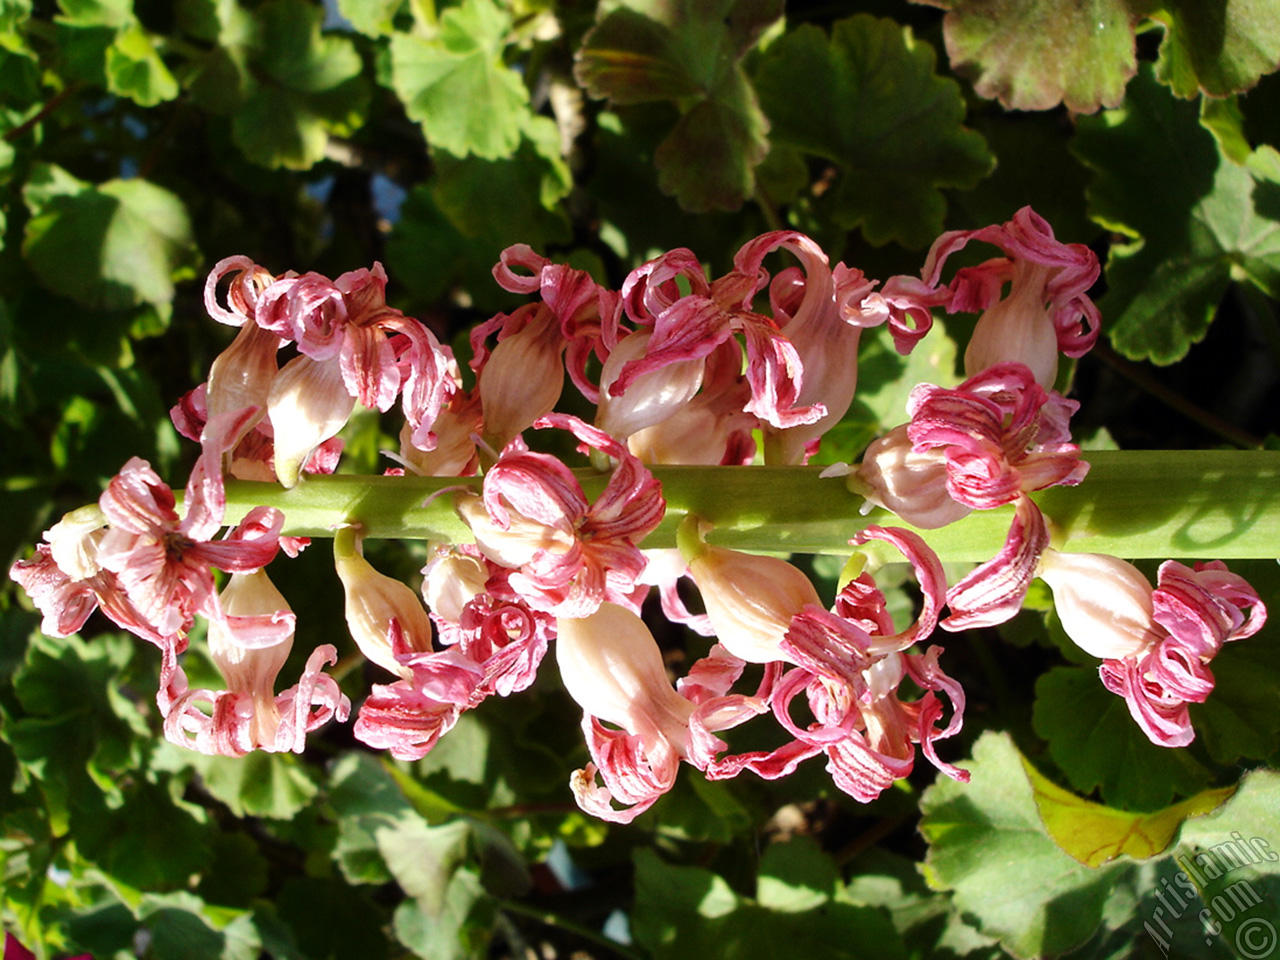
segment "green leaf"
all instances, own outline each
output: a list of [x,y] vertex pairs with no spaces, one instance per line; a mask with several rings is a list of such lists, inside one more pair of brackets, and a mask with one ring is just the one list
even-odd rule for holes
[[[1229,644],[1213,659],[1211,666],[1215,680],[1214,690],[1203,704],[1191,704],[1192,721],[1208,752],[1218,762],[1234,765],[1246,758],[1261,760],[1274,757],[1280,744],[1280,717],[1275,709],[1276,691],[1280,689],[1280,644],[1273,635],[1264,634]],[[1262,592],[1263,597],[1276,597],[1276,592]]]
[[972,774],[968,785],[941,778],[923,794],[921,830],[930,845],[924,869],[932,887],[952,890],[957,907],[976,918],[982,932],[1000,939],[1005,948],[1022,957],[1063,953],[1085,942],[1099,926],[1113,885],[1130,869],[1126,864],[1110,864],[1092,870],[1063,851],[1044,827],[1021,757],[1009,736],[986,731],[974,745],[972,762],[960,765]]
[[972,187],[992,169],[993,159],[980,135],[960,125],[966,112],[958,83],[936,75],[934,49],[891,20],[859,15],[835,23],[829,40],[819,28],[806,24],[787,33],[762,55],[755,79],[758,95],[771,124],[774,140],[835,162],[841,173],[829,204],[832,218],[845,229],[861,228],[868,241],[878,246],[893,240],[914,247],[924,247],[941,232],[946,206],[941,187]]
[[655,154],[660,188],[691,212],[737,208],[755,192],[755,171],[768,151],[768,125],[740,62],[770,24],[781,16],[782,4],[776,0],[728,0],[666,3],[635,0],[610,12],[585,36],[574,74],[592,97],[609,98],[618,105],[674,101],[682,114]]
[[390,36],[395,32],[394,21],[397,14],[405,5],[405,0],[337,0],[338,10],[351,24],[354,29],[360,33],[373,38]]
[[1126,83],[1135,74],[1134,25],[1141,17],[1136,0],[1084,0],[1067,4],[1054,0],[916,0],[949,10],[944,22],[944,36],[951,65],[958,73],[973,80],[975,92],[984,97],[998,100],[1009,110],[1047,110],[1063,102],[1072,111],[1091,114],[1101,106],[1117,106],[1123,98]]
[[144,303],[166,303],[174,298],[174,281],[192,277],[198,256],[185,206],[175,194],[144,180],[112,180],[97,186],[77,180],[58,167],[41,164],[35,170],[23,193],[32,216],[26,227],[22,253],[44,286],[85,306],[100,309],[128,309]]
[[133,0],[58,0],[62,12],[57,18],[58,22],[80,26],[124,27],[133,21]]
[[226,804],[237,817],[251,816],[285,820],[291,818],[314,798],[318,788],[294,755],[255,751],[242,758],[235,758],[194,755],[188,760],[200,773],[206,789],[216,798]]
[[658,960],[694,957],[733,957],[739,960],[769,960],[781,956],[818,956],[836,959],[863,956],[866,945],[873,944],[876,957],[899,958],[906,956],[897,932],[881,910],[834,900],[834,864],[817,850],[794,841],[775,854],[767,854],[761,866],[761,903],[738,897],[721,876],[702,868],[667,865],[648,848],[635,852],[636,902],[632,920],[632,935]]
[[523,129],[530,115],[528,93],[520,76],[501,61],[506,35],[511,26],[510,16],[488,0],[465,0],[461,6],[448,9],[441,17],[439,34],[431,39],[408,34],[397,34],[391,38],[392,83],[410,118],[422,124],[429,143],[458,156],[473,154],[492,161],[513,155],[521,141]]
[[323,158],[330,135],[348,136],[362,125],[369,98],[369,88],[362,76],[362,62],[349,38],[321,36],[322,9],[303,0],[271,0],[256,11],[261,31],[261,48],[253,62],[259,82],[232,118],[232,137],[248,159],[268,168],[308,169]]
[[1125,106],[1080,120],[1072,150],[1095,172],[1088,194],[1092,219],[1133,240],[1113,245],[1107,267],[1108,293],[1098,303],[1114,346],[1127,357],[1167,364],[1182,358],[1193,343],[1203,338],[1231,278],[1249,281],[1270,294],[1280,293],[1280,233],[1272,216],[1280,184],[1257,179],[1251,171],[1223,157],[1211,132],[1200,124],[1196,106],[1176,99],[1144,69],[1131,85]]
[[112,93],[130,98],[140,106],[151,107],[176,97],[178,93],[178,84],[160,57],[148,33],[136,24],[119,32],[106,54],[105,68],[108,88]]
[[1181,97],[1192,98],[1201,93],[1215,98],[1249,90],[1264,75],[1280,69],[1280,31],[1275,30],[1280,14],[1280,0],[1254,0],[1244,3],[1221,0],[1166,0],[1150,15],[1167,27],[1156,69],[1158,78]]
[[1175,795],[1191,795],[1209,783],[1209,772],[1198,765],[1186,751],[1160,747],[1151,742],[1132,719],[1124,700],[1103,688],[1096,667],[1057,667],[1038,678],[1033,720],[1036,733],[1048,742],[1050,755],[1077,791],[1088,795],[1097,788],[1108,805],[1131,810],[1155,810],[1167,805]]
[[361,891],[338,880],[309,877],[293,877],[286,881],[276,901],[280,916],[290,927],[298,944],[310,960],[342,960],[349,957],[359,957],[363,960],[385,960],[390,954],[390,945],[383,929],[386,919],[381,910]]
[[119,634],[105,634],[89,645],[76,636],[60,639],[49,638],[34,634],[22,665],[14,675],[12,687],[22,711],[5,711],[3,733],[25,770],[39,781],[49,806],[51,827],[56,834],[65,833],[71,808],[80,805],[98,810],[103,807],[102,792],[118,804],[120,800],[119,776],[140,764],[140,739],[146,733],[136,709],[119,695],[120,676],[133,652],[133,641]]

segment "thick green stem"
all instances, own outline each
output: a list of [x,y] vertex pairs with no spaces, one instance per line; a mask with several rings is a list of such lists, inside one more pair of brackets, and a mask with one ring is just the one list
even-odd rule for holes
[[[1084,484],[1032,494],[1054,527],[1054,544],[1073,551],[1108,553],[1126,558],[1274,558],[1280,555],[1280,451],[1099,451],[1086,454],[1092,468]],[[846,554],[850,537],[870,524],[907,526],[882,509],[861,515],[862,498],[849,492],[842,478],[819,478],[820,467],[653,467],[669,506],[664,521],[642,544],[647,548],[675,548],[678,522],[692,512],[715,526],[708,540],[721,545],[761,552]],[[481,479],[360,476],[310,476],[291,491],[270,484],[228,481],[228,522],[234,522],[255,505],[275,506],[285,512],[287,534],[332,537],[337,523],[358,521],[368,537],[470,542],[469,531],[453,511],[451,494],[432,495],[452,487],[479,490]],[[922,533],[944,561],[982,561],[996,554],[1009,529],[1012,507],[975,513],[945,528]],[[576,472],[589,498],[595,499],[608,477],[585,468]]]

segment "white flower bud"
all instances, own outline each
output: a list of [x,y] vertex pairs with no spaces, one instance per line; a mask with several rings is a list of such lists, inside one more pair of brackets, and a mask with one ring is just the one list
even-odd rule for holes
[[1090,655],[1103,659],[1121,660],[1143,651],[1162,636],[1153,619],[1152,586],[1145,576],[1129,562],[1107,555],[1062,552],[1050,549],[1042,553],[1038,574],[1053,590],[1055,608],[1065,631],[1074,643]]

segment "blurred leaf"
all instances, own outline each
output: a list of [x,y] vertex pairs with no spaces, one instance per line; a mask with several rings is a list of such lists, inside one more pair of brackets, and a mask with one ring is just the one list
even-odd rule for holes
[[58,0],[62,12],[58,19],[60,23],[89,26],[123,27],[133,20],[132,0]]
[[765,851],[761,859],[756,896],[761,906],[783,912],[798,913],[817,908],[834,896],[839,884],[839,873],[833,860],[821,851],[811,837],[801,836],[784,843],[772,843]]
[[[1274,757],[1280,744],[1280,715],[1275,708],[1276,691],[1280,689],[1280,646],[1273,635],[1269,638],[1264,635],[1229,644],[1213,659],[1211,667],[1216,682],[1213,692],[1204,703],[1190,705],[1192,722],[1210,755],[1220,763],[1235,765],[1245,758],[1263,760]],[[1262,597],[1276,597],[1275,591],[1262,591]]]
[[248,159],[267,168],[307,169],[323,158],[330,135],[350,135],[362,124],[370,93],[362,74],[362,62],[350,39],[321,35],[322,9],[303,0],[270,0],[255,11],[261,28],[261,51],[255,59],[257,83],[246,102],[233,114],[232,137]]
[[106,812],[87,810],[81,815],[73,815],[71,834],[80,853],[92,861],[110,878],[137,890],[178,888],[188,883],[192,875],[202,872],[212,860],[211,829],[195,819],[189,811],[176,803],[165,787],[143,781],[124,789],[122,806]]
[[893,21],[858,15],[834,23],[830,39],[816,26],[803,25],[787,33],[763,52],[756,74],[757,92],[772,125],[774,140],[835,162],[840,175],[831,203],[831,216],[845,229],[861,228],[868,241],[878,246],[894,240],[911,247],[925,247],[941,231],[946,207],[941,187],[971,187],[989,173],[994,163],[981,135],[960,125],[966,112],[958,84],[936,74],[933,48]]
[[998,937],[1006,948],[1021,957],[1063,953],[1085,942],[1100,925],[1111,888],[1129,868],[1121,863],[1088,869],[1063,851],[1044,827],[1022,759],[1007,733],[984,732],[973,748],[972,761],[960,765],[972,774],[968,785],[941,778],[923,794],[921,831],[930,844],[924,867],[931,887],[952,890],[958,908],[977,918],[981,932]]
[[393,22],[396,15],[405,5],[405,0],[337,0],[337,8],[358,32],[370,37],[390,36],[395,32]]
[[831,874],[819,863],[825,858],[815,850],[799,847],[777,853],[761,869],[774,871],[762,894],[777,908],[737,897],[722,877],[706,869],[665,864],[649,849],[639,849],[634,855],[636,867],[636,904],[631,925],[634,938],[658,960],[703,956],[761,960],[787,955],[851,958],[864,955],[865,948],[873,943],[876,957],[895,958],[906,957],[899,937],[885,915],[875,908],[857,906],[831,899],[823,890]]
[[1155,810],[1168,805],[1175,795],[1192,795],[1210,782],[1210,775],[1186,751],[1169,749],[1153,744],[1132,719],[1124,700],[1103,688],[1096,667],[1057,667],[1042,675],[1036,683],[1034,725],[1036,733],[1048,743],[1050,755],[1077,791],[1087,794],[1098,788],[1107,804],[1127,810]]
[[198,256],[185,206],[175,194],[144,180],[112,180],[96,186],[77,180],[58,167],[39,164],[23,193],[32,215],[26,226],[23,254],[43,285],[88,307],[102,309],[128,309],[146,302],[165,303],[174,297],[174,281],[193,276]]
[[670,100],[678,104],[681,116],[654,154],[661,188],[689,211],[735,210],[756,191],[754,171],[768,153],[768,125],[740,62],[766,28],[783,14],[780,0],[720,0],[716,2],[633,0],[610,11],[584,38],[574,73],[590,95],[624,105]]
[[3,733],[26,770],[38,779],[49,804],[51,826],[56,834],[65,833],[70,807],[77,803],[102,807],[100,792],[105,792],[118,802],[121,796],[117,777],[140,764],[139,737],[145,734],[137,710],[118,695],[119,676],[132,655],[133,640],[119,634],[105,634],[89,645],[76,636],[60,639],[33,636],[24,663],[13,676],[13,688],[22,712],[6,712]]
[[251,816],[278,819],[290,819],[316,796],[317,787],[294,755],[255,751],[242,758],[217,757],[192,754],[188,762],[201,773],[201,779],[211,795],[227,805],[237,817]]
[[525,122],[529,116],[528,95],[521,77],[501,61],[511,21],[508,14],[488,0],[465,0],[460,6],[447,9],[441,16],[438,36],[428,38],[398,33],[391,38],[392,81],[409,117],[422,124],[429,144],[461,157],[472,153],[489,161],[511,156],[519,146]]
[[176,97],[178,93],[178,84],[161,59],[149,34],[136,24],[118,33],[106,55],[105,67],[108,89],[115,94],[128,97],[141,107],[151,107]]
[[1132,242],[1113,243],[1107,267],[1108,292],[1098,303],[1114,346],[1127,357],[1167,364],[1182,358],[1193,343],[1203,338],[1231,278],[1246,280],[1273,295],[1280,292],[1280,235],[1275,220],[1280,184],[1259,180],[1248,170],[1221,156],[1213,135],[1200,124],[1196,105],[1178,101],[1144,69],[1131,85],[1124,107],[1080,120],[1073,150],[1096,174],[1088,192],[1091,217],[1109,229],[1126,235]]
[[1254,0],[1248,4],[1224,0],[1163,0],[1150,15],[1167,27],[1156,69],[1158,79],[1181,97],[1192,98],[1201,93],[1215,98],[1246,91],[1255,85],[1260,77],[1280,69],[1280,33],[1275,28],[1280,15],[1280,0]]
[[358,957],[362,960],[385,960],[390,954],[390,944],[384,931],[385,916],[363,891],[339,881],[312,877],[293,877],[285,883],[276,901],[280,917],[290,926],[298,944],[310,960],[343,960]]

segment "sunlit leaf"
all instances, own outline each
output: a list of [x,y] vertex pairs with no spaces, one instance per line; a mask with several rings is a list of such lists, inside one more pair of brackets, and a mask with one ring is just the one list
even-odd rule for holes
[[56,166],[40,165],[23,193],[32,215],[26,226],[23,252],[34,272],[47,287],[88,307],[104,309],[129,309],[145,302],[163,303],[173,299],[175,280],[193,276],[193,266],[198,257],[185,205],[175,194],[143,179],[111,180],[96,186],[75,179]]
[[140,106],[149,107],[174,98],[178,93],[177,83],[160,57],[150,36],[140,27],[135,25],[118,33],[107,53],[105,65],[108,89],[115,94],[128,97]]
[[1157,65],[1157,77],[1181,97],[1193,97],[1202,92],[1208,96],[1222,97],[1248,90],[1264,75],[1280,69],[1280,33],[1275,29],[1280,10],[1279,0],[1252,0],[1243,3],[1226,0],[1163,0],[1150,15],[1167,26]]
[[[1021,757],[1008,734],[987,732],[974,744],[972,761],[960,764],[972,774],[968,785],[941,778],[923,795],[921,831],[930,843],[925,872],[933,887],[952,890],[957,907],[976,918],[983,933],[998,937],[1006,948],[1023,957],[1066,952],[1088,939],[1099,925],[1114,883],[1130,868],[1120,863],[1089,869],[1062,850],[1044,826]],[[1069,901],[1072,910],[1064,913],[1054,905]]]
[[1097,867],[1122,855],[1137,859],[1149,859],[1165,850],[1184,821],[1189,817],[1201,815],[1217,808],[1234,793],[1234,787],[1206,791],[1178,804],[1150,814],[1137,814],[1091,802],[1065,790],[1043,776],[1024,757],[1023,766],[1034,792],[1036,805],[1046,829],[1062,849],[1086,866]]
[[895,240],[912,247],[924,247],[940,232],[946,208],[942,187],[971,187],[989,172],[994,162],[981,135],[962,126],[965,109],[958,84],[936,74],[933,48],[893,21],[858,15],[835,23],[829,39],[818,27],[804,25],[788,32],[763,53],[756,75],[757,91],[777,141],[835,162],[839,175],[829,207],[834,220],[847,229],[860,228],[870,242],[879,245]]
[[1134,0],[1087,0],[1081,3],[1061,3],[1056,0],[921,0],[950,11],[943,24],[947,50],[953,69],[973,79],[977,94],[1000,101],[1007,109],[1045,110],[1064,102],[1071,110],[1090,114],[1102,105],[1117,106],[1123,98],[1125,86],[1136,70],[1134,27],[1141,15]]
[[307,169],[323,158],[330,135],[349,135],[362,124],[369,99],[369,87],[361,75],[363,65],[350,39],[320,34],[323,10],[302,0],[271,0],[255,12],[261,28],[261,54],[256,60],[258,83],[251,90],[248,100],[234,113],[232,124],[233,138],[251,161],[270,168]]
[[392,75],[395,88],[410,118],[422,124],[429,143],[458,156],[473,154],[491,160],[510,156],[520,144],[523,127],[529,115],[528,95],[521,77],[502,62],[505,36],[511,25],[510,17],[489,0],[465,0],[461,6],[450,8],[441,16],[439,34],[432,38],[397,33],[391,40]]

